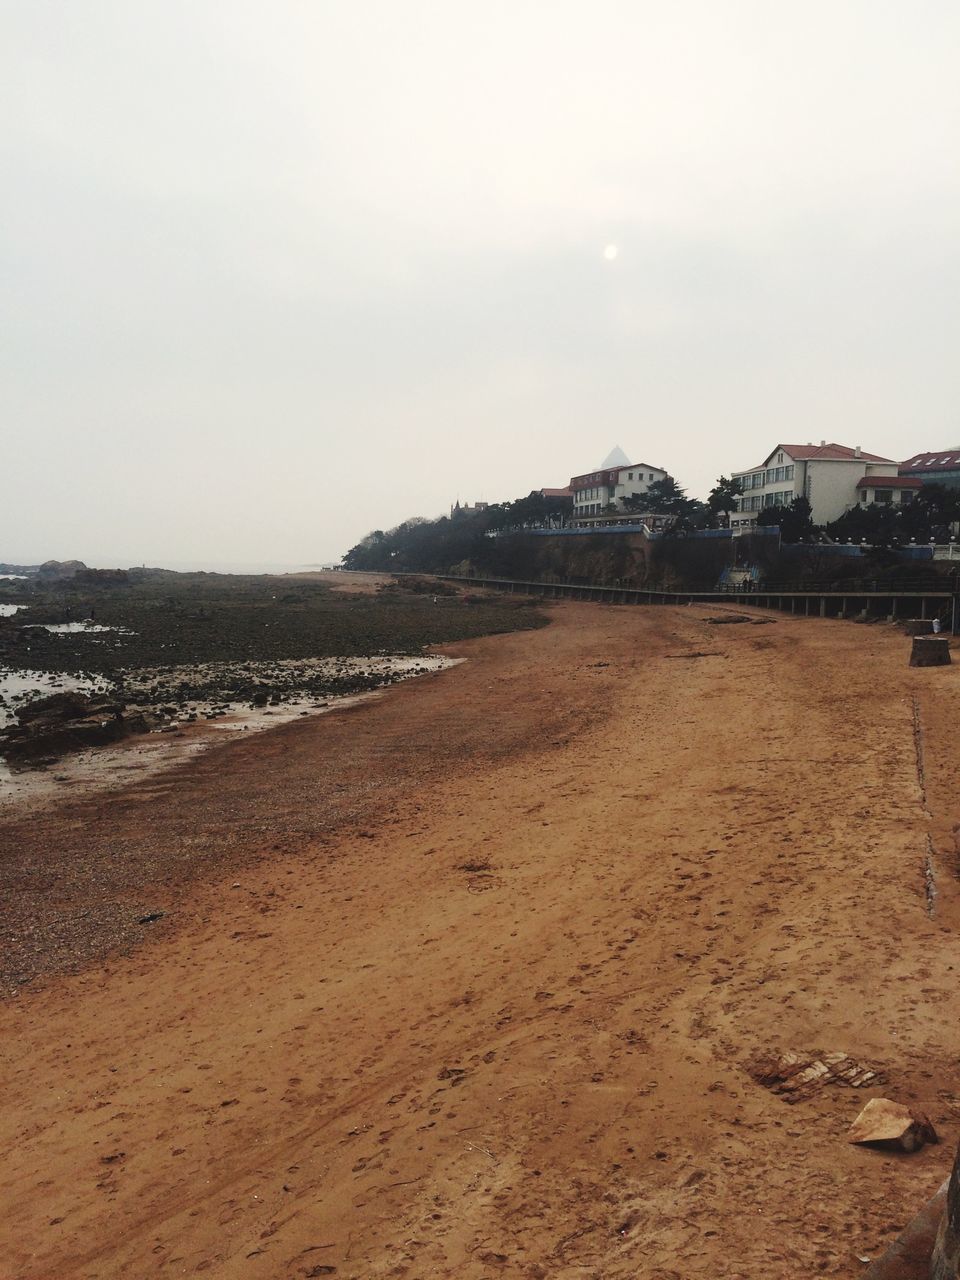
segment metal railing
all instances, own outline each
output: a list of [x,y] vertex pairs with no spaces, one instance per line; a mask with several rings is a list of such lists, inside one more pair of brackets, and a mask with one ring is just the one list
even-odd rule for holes
[[698,591],[638,588],[619,585],[583,584],[500,578],[486,575],[449,575],[440,575],[444,580],[462,582],[510,593],[540,596],[547,599],[591,600],[599,603],[647,605],[737,602],[743,606],[766,608],[822,618],[885,617],[892,621],[907,618],[924,619],[938,617],[956,634],[960,623],[960,595],[954,591],[941,589],[906,590],[894,588],[866,589],[857,587],[803,590],[763,586],[756,590]]

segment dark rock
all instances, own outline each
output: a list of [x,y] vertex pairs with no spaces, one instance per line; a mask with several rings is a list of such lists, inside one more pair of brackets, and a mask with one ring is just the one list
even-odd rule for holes
[[40,565],[36,572],[36,576],[41,579],[52,579],[73,578],[81,570],[86,570],[87,566],[82,561],[74,560],[62,562],[51,560]]
[[157,724],[157,718],[148,712],[137,711],[125,716],[122,705],[113,700],[71,692],[65,692],[34,700],[18,711],[18,724],[0,732],[0,751],[13,764],[30,762],[37,765],[46,761],[54,761],[64,754],[85,747],[103,745],[114,742],[132,733],[146,732]]
[[121,710],[120,705],[109,700],[92,698],[91,696],[73,692],[65,692],[50,695],[32,700],[18,711],[18,720],[22,726],[38,722],[51,723],[100,714],[118,716]]

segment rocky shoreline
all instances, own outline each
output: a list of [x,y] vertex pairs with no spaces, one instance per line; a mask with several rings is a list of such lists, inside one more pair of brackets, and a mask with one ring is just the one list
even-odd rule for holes
[[51,764],[68,752],[117,742],[132,735],[153,732],[173,732],[187,724],[229,716],[241,708],[260,709],[295,703],[302,714],[327,708],[332,700],[367,693],[448,665],[442,657],[380,656],[369,660],[345,659],[234,664],[210,663],[194,668],[149,669],[119,677],[108,689],[90,693],[67,689],[37,697],[23,693],[16,708],[6,712],[16,718],[0,730],[0,753],[12,768]]
[[427,646],[477,635],[542,625],[545,618],[527,605],[493,596],[466,596],[442,584],[425,580],[379,583],[366,595],[342,596],[326,582],[143,571],[124,572],[122,577],[74,577],[52,583],[38,578],[4,582],[2,593],[18,611],[0,618],[0,753],[13,768],[50,763],[66,752],[152,731],[170,732],[194,722],[225,717],[242,708],[274,708],[295,703],[301,714],[323,709],[331,699],[363,694],[442,666],[443,660],[426,654]]

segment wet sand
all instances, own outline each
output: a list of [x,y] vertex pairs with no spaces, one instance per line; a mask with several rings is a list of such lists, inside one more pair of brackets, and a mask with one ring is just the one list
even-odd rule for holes
[[[698,609],[616,609],[557,605],[551,628],[444,646],[468,662],[349,710],[231,743],[158,777],[0,827],[8,901],[7,968],[33,967],[0,1010],[4,1070],[2,1271],[18,1277],[190,1275],[273,1277],[741,1277],[858,1275],[947,1173],[960,1131],[960,1022],[957,1015],[956,769],[960,760],[960,669],[908,669],[909,641],[893,629],[814,619],[712,628]],[[766,1048],[842,1050],[883,1073],[882,1088],[864,1093],[832,1085],[792,1107],[753,1081],[744,1064]],[[927,1111],[945,1141],[908,1157],[847,1146],[844,1131],[867,1097],[879,1092]],[[937,894],[931,919],[925,884],[928,841]]]

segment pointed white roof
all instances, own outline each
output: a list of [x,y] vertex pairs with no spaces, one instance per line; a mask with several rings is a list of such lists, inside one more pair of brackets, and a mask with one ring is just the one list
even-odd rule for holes
[[601,470],[632,465],[630,460],[620,447],[616,445],[601,464]]

